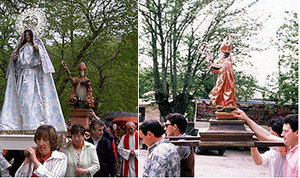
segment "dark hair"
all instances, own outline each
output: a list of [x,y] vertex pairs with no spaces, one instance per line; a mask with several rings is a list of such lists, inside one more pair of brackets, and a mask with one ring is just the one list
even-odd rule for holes
[[50,125],[43,125],[41,126],[37,129],[35,133],[34,140],[36,143],[36,140],[40,140],[42,136],[43,137],[48,138],[50,142],[51,149],[52,151],[56,150],[57,146],[57,136],[56,131],[54,127]]
[[274,132],[276,132],[280,137],[283,129],[283,118],[273,118],[275,119],[271,119],[268,123],[268,127],[271,127]]
[[19,45],[16,51],[16,55],[17,53],[18,55],[19,51],[23,45],[27,42],[26,39],[26,32],[30,32],[29,33],[31,39],[30,40],[32,41],[29,41],[33,44],[32,45],[34,44],[33,39],[33,32],[30,30],[25,30],[22,37]]
[[169,120],[172,125],[176,124],[179,129],[179,130],[182,134],[185,133],[186,128],[187,126],[187,122],[183,115],[179,113],[171,113],[166,116],[166,120]]
[[227,58],[230,54],[231,53],[221,51],[224,53],[224,57]]
[[289,114],[291,115],[287,115],[284,120],[285,125],[286,124],[288,123],[290,126],[293,132],[296,132],[298,129],[298,114]]
[[148,130],[149,131],[154,134],[155,137],[161,137],[163,134],[163,128],[160,123],[156,120],[146,120],[148,121],[144,121],[139,127],[139,131],[140,129],[144,135],[147,135]]
[[84,136],[85,130],[85,129],[82,125],[78,124],[73,124],[75,125],[72,125],[71,131],[71,135],[75,135],[79,133],[83,136]]
[[96,125],[104,126],[106,124],[101,120],[93,119],[90,125],[89,126],[90,132],[92,130],[96,130]]

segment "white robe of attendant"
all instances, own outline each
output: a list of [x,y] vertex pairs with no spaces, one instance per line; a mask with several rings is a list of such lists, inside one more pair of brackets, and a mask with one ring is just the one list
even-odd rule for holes
[[[123,136],[122,137],[118,146],[118,150],[120,155],[125,159],[123,162],[123,172],[124,174],[125,164],[125,160],[128,160],[129,158],[129,166],[128,177],[138,177],[138,175],[135,175],[135,158],[139,159],[138,158],[138,149],[135,149],[135,144],[139,144],[137,143],[135,143],[135,134],[137,133],[135,133],[132,135],[129,134],[129,150],[124,148],[124,139],[125,135]],[[133,150],[135,152],[135,156],[134,157],[130,156],[129,155],[131,150]]]

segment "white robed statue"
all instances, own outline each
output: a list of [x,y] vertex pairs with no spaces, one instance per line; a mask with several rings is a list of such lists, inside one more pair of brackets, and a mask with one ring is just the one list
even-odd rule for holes
[[41,20],[38,14],[41,13],[30,10],[31,15],[23,16],[21,21],[24,28],[23,33],[10,58],[6,76],[7,80],[7,83],[4,102],[0,119],[0,130],[10,131],[14,130],[15,131],[36,130],[41,125],[51,125],[55,127],[56,131],[61,132],[67,132],[63,115],[53,79],[51,74],[55,72],[49,56],[43,43],[38,37],[35,30],[37,28],[41,28],[40,23]]

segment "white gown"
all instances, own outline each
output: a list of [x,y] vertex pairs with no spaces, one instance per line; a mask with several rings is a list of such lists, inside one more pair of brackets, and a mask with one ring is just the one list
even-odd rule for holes
[[59,132],[67,132],[64,119],[60,104],[52,76],[54,69],[46,50],[41,40],[33,38],[38,47],[38,52],[35,52],[33,47],[31,44],[27,43],[20,48],[18,57],[16,61],[10,60],[10,62],[7,73],[7,85],[5,94],[5,98],[0,119],[0,130],[36,130],[41,125],[52,125]]
[[[138,175],[135,175],[135,158],[139,159],[138,158],[138,153],[139,151],[135,149],[135,144],[139,144],[137,143],[135,143],[135,134],[137,133],[135,133],[132,135],[129,134],[129,150],[125,149],[124,146],[124,139],[125,135],[122,137],[118,146],[118,150],[120,155],[125,159],[123,162],[123,173],[124,171],[125,160],[129,160],[129,166],[128,177],[138,177]],[[135,157],[131,157],[129,156],[130,152],[130,150],[134,150],[135,154]]]

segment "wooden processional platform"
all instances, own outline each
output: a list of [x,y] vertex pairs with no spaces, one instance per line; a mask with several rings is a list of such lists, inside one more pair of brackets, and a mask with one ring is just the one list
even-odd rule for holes
[[284,142],[277,142],[259,141],[253,138],[254,132],[249,128],[245,127],[245,121],[237,119],[232,114],[223,112],[216,112],[216,118],[209,120],[210,125],[207,131],[199,131],[200,137],[195,137],[191,136],[187,137],[168,137],[173,144],[178,145],[185,145],[205,147],[259,147],[280,146],[284,146]]

